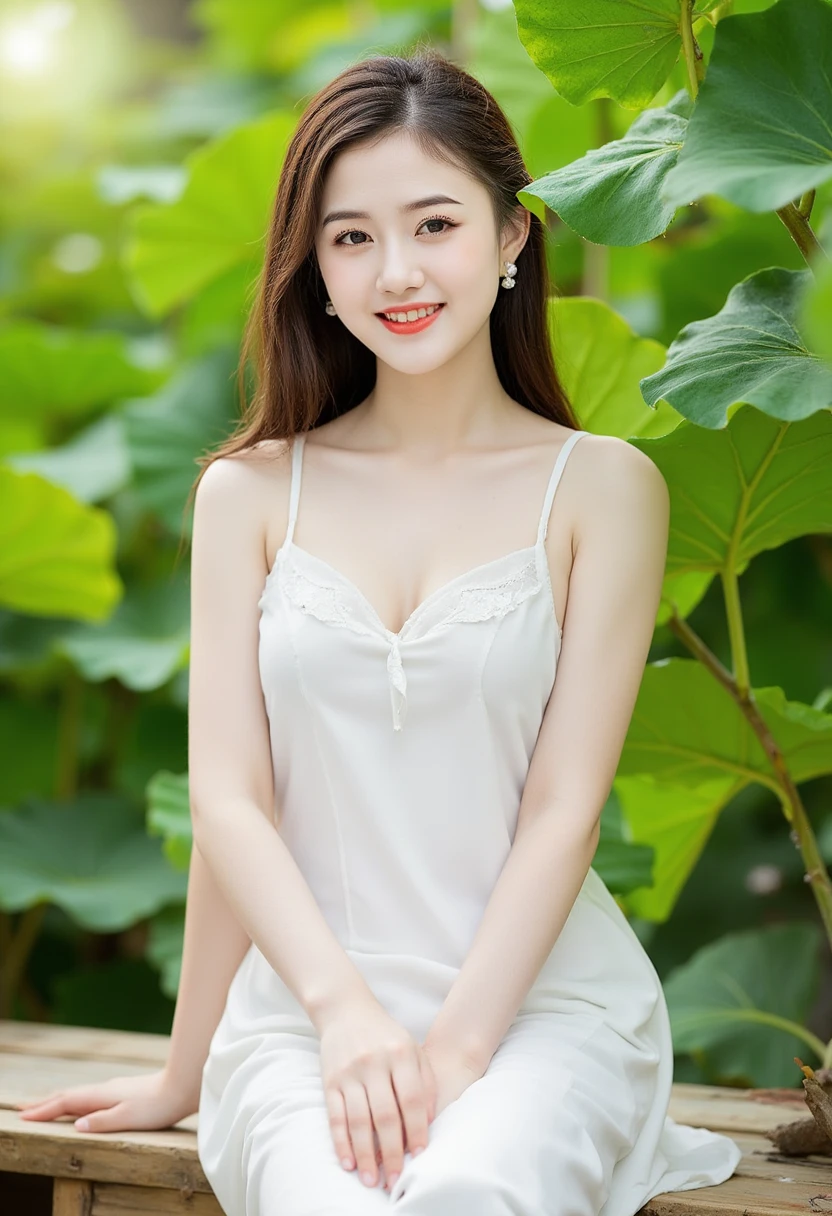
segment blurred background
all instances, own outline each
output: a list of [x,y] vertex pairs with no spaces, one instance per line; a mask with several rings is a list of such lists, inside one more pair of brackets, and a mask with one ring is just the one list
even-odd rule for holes
[[[626,132],[639,113],[605,96],[570,105],[534,63],[519,38],[514,7],[499,0],[190,0],[4,0],[0,4],[0,976],[0,1017],[165,1032],[170,1028],[178,977],[190,837],[187,800],[188,492],[198,470],[194,459],[229,432],[239,408],[233,375],[283,151],[306,100],[345,65],[372,53],[406,53],[420,43],[434,44],[480,78],[506,110],[533,177],[552,172]],[[548,211],[549,260],[560,297],[593,297],[615,312],[633,376],[655,370],[680,327],[719,312],[732,285],[763,266],[800,269],[806,264],[775,213],[749,213],[715,196],[679,209],[665,234],[633,247],[591,244]],[[773,791],[750,783],[724,812],[702,817],[690,869],[668,899],[649,901],[651,848],[644,843],[639,883],[615,883],[615,843],[639,844],[615,790],[605,811],[605,841],[596,866],[619,898],[663,979],[725,934],[819,920],[800,859]],[[761,553],[743,575],[743,604],[749,663],[756,685],[781,687],[789,699],[812,704],[832,683],[832,542],[815,532]],[[832,983],[827,950],[799,973],[787,940],[785,953],[759,960],[772,991],[789,990],[790,1013],[827,1039],[832,1025]],[[798,1083],[788,1052],[781,1044],[750,1062],[689,1050],[677,1057],[677,1080],[720,1079],[752,1084]],[[691,625],[726,665],[731,659],[721,588],[715,579],[689,615]],[[832,858],[831,778],[805,781],[801,791],[825,857]],[[658,624],[650,661],[685,654],[677,635]],[[687,84],[681,59],[650,104],[663,105]],[[707,25],[699,35],[707,57],[714,31]]]

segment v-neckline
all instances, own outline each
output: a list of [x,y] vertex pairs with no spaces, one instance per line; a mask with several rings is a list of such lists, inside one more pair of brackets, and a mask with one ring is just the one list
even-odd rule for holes
[[[285,558],[285,554],[292,550],[331,573],[357,597],[375,623],[390,640],[401,641],[413,622],[437,600],[464,580],[519,557],[527,557],[534,560],[539,573],[541,566],[545,569],[545,580],[541,578],[541,584],[549,581],[548,562],[544,553],[540,556],[541,542],[511,551],[470,568],[453,577],[432,591],[419,602],[403,623],[398,631],[393,631],[386,626],[371,601],[355,582],[325,559],[296,544],[293,539],[287,539],[277,552],[274,564],[267,579]],[[555,615],[556,629],[560,630]]]

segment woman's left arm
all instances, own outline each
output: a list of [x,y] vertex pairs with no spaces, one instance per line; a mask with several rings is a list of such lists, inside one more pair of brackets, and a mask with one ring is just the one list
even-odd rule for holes
[[597,847],[601,812],[612,785],[652,641],[666,560],[670,494],[657,466],[636,447],[611,437],[586,436],[571,458],[582,474],[572,478],[564,513],[574,518],[572,569],[555,683],[543,719],[523,791],[513,845],[487,905],[471,949],[424,1043],[438,1055],[463,1060],[476,1075],[482,1075],[559,936],[588,872]]

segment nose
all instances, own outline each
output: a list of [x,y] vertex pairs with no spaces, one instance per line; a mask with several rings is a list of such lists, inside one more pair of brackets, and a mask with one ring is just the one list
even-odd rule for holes
[[424,285],[425,277],[419,266],[419,251],[410,243],[393,239],[387,242],[381,255],[381,267],[378,274],[376,286],[380,294],[390,293],[400,297],[407,288],[419,288]]

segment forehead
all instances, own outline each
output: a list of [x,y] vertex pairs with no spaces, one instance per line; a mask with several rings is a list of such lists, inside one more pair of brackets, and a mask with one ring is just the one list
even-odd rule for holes
[[472,199],[478,185],[462,168],[425,151],[416,141],[405,133],[399,132],[385,137],[373,145],[363,144],[351,147],[338,154],[327,170],[322,197],[324,209],[333,203],[394,208],[423,195],[445,193],[463,202]]

